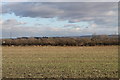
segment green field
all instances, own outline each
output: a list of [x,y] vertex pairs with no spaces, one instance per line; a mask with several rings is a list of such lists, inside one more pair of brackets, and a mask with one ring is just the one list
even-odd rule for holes
[[10,78],[54,78],[62,78],[60,77],[67,78],[84,78],[91,77],[91,78],[95,77],[100,77],[117,78],[118,76],[118,47],[116,46],[102,46],[84,47],[66,47],[44,46],[28,46],[24,47],[2,47],[3,51],[3,77]]

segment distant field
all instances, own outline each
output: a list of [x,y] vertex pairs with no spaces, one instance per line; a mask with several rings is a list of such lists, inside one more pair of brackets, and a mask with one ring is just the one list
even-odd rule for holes
[[26,47],[3,47],[3,77],[16,78],[54,78],[52,77],[57,78],[63,77],[66,78],[75,78],[100,77],[117,78],[118,76],[118,47],[116,46],[106,46],[82,47],[62,47],[56,46],[58,47],[50,46],[41,46],[37,47],[33,46],[28,46]]

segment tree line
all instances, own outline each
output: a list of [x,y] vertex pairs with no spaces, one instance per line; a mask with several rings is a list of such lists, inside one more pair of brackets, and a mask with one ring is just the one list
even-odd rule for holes
[[119,37],[116,37],[112,36],[112,37],[105,35],[94,35],[90,37],[34,37],[32,38],[24,37],[13,39],[2,39],[2,45],[5,46],[5,45],[8,46],[13,46],[11,45],[18,46],[28,46],[33,45],[46,46],[50,45],[51,46],[89,46],[104,45],[119,45],[118,38]]

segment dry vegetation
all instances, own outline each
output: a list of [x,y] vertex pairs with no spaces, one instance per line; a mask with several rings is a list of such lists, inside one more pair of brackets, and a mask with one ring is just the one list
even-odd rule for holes
[[50,46],[33,46],[19,47],[21,46],[15,47],[5,47],[4,45],[3,50],[3,77],[10,78],[54,78],[62,78],[60,77],[67,78],[75,78],[100,77],[117,78],[118,76],[118,50],[117,46],[102,46],[84,47],[70,47]]
[[12,46],[10,45],[18,46],[22,46],[33,45],[48,46],[46,45],[55,46],[89,46],[104,45],[116,45],[120,44],[118,42],[118,38],[117,34],[116,36],[109,37],[111,36],[103,35],[94,35],[90,37],[81,37],[83,38],[79,37],[32,37],[34,38],[25,37],[14,39],[3,39],[2,45]]

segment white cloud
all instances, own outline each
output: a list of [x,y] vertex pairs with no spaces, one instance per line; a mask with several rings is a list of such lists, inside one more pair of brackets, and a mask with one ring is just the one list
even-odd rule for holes
[[[100,3],[101,2],[96,2],[90,3],[88,2],[84,3],[80,2],[68,3],[70,2],[66,3],[61,3],[57,2],[59,3],[15,3],[7,4],[3,6],[3,13],[11,13],[11,12],[15,13],[15,15],[22,17],[30,17],[34,18],[38,17],[47,18],[51,18],[56,17],[61,20],[67,20],[71,23],[73,23],[83,21],[95,21],[97,23],[102,23],[104,25],[103,23],[107,23],[105,21],[110,21],[110,19],[112,19],[111,21],[115,21],[118,15],[118,5],[117,3],[113,3],[109,2],[108,3],[104,2]],[[109,22],[106,24],[111,24],[111,22]],[[115,23],[113,22],[112,22],[113,24]]]
[[[4,26],[3,27],[3,36],[5,36],[9,37],[9,35],[8,35],[11,31],[15,34],[12,36],[70,36],[68,35],[74,36],[78,36],[87,34],[91,34],[95,32],[99,34],[103,34],[101,33],[107,34],[111,34],[115,32],[117,32],[117,27],[118,7],[117,3],[105,3],[107,2],[99,3],[100,2],[90,3],[89,2],[83,3],[79,2],[75,3],[61,3],[57,2],[59,3],[10,3],[3,5],[3,14],[7,13],[11,13],[11,12],[15,13],[16,16],[24,17],[37,18],[50,18],[57,17],[58,20],[68,20],[69,24],[64,26],[65,27],[56,27],[55,25],[52,27],[44,26],[37,24],[36,23],[37,27],[31,26],[24,26],[25,22],[20,22],[16,20],[12,19],[7,20],[3,22]],[[94,22],[87,27],[89,28],[82,28],[82,26],[79,26],[71,23],[81,22],[80,21],[84,22],[84,21],[89,23],[92,22]]]
[[2,21],[1,25],[2,23],[2,26],[3,29],[8,29],[8,30],[13,28],[16,27],[26,24],[28,23],[24,22],[20,22],[15,19],[7,19],[9,20]]
[[1,18],[0,20],[0,25],[2,25],[3,24],[3,20]]
[[[93,23],[87,28],[82,28],[81,30],[81,27],[73,24],[66,25],[65,27],[51,27],[40,25],[36,27],[32,26],[23,26],[25,25],[20,26],[20,25],[18,26],[19,23],[22,23],[15,20],[12,20],[11,18],[11,22],[14,22],[14,24],[10,23],[8,25],[9,20],[8,22],[8,20],[4,21],[4,23],[8,23],[5,25],[3,25],[2,32],[3,30],[3,35],[4,39],[6,37],[10,37],[11,32],[12,33],[12,37],[20,37],[27,36],[31,37],[40,36],[40,37],[45,36],[55,36],[53,37],[58,36],[78,36],[90,34],[96,33],[97,34],[112,34],[116,32],[117,32],[117,27],[111,27],[103,26],[101,29],[101,26],[94,23]],[[66,26],[71,26],[70,28]]]
[[114,11],[108,11],[106,14],[106,15],[111,16],[116,16],[116,12]]

